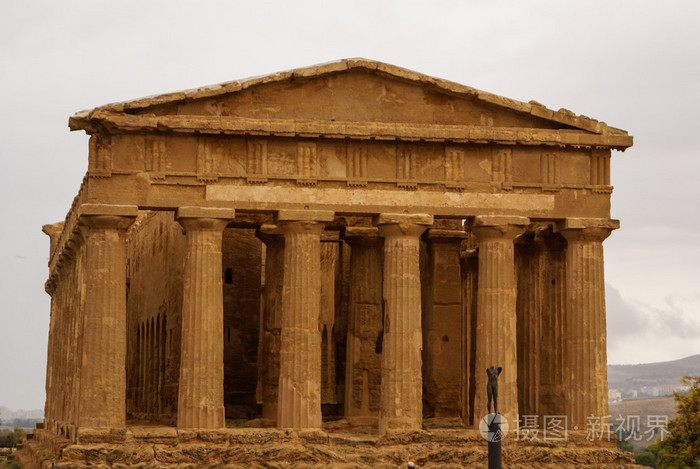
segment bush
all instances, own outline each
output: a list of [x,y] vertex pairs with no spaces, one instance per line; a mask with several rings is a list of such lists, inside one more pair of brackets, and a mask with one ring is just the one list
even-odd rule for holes
[[26,431],[16,426],[13,431],[4,431],[0,432],[0,447],[14,447],[18,444],[25,440],[27,435]]
[[635,455],[635,461],[637,464],[649,467],[656,467],[657,459],[657,455],[655,449],[648,449],[644,451]]
[[692,377],[686,376],[680,381],[689,387],[688,394],[674,392],[678,416],[670,421],[668,425],[669,436],[653,445],[658,449],[658,456],[657,467],[662,469],[689,468],[700,468],[700,376]]

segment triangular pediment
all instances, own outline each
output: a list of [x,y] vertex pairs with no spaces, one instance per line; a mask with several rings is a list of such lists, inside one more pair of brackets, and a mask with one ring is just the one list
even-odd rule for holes
[[462,132],[464,128],[481,129],[480,135],[492,128],[497,133],[529,129],[615,136],[616,143],[612,146],[623,148],[626,132],[611,128],[601,122],[564,110],[552,111],[535,102],[523,103],[394,66],[363,59],[348,59],[341,61],[181,92],[173,93],[108,105],[76,114],[71,120],[71,128],[90,131],[97,125],[122,127],[128,130],[153,128],[181,131],[214,131],[235,132],[236,126],[284,134],[306,126],[315,130],[309,134],[341,135],[355,125],[379,128],[390,137],[402,138],[401,130],[407,126],[415,129],[405,133],[405,137]]

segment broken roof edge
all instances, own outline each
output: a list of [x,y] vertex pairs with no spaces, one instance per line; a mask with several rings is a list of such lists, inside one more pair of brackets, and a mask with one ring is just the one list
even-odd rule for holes
[[76,113],[69,120],[70,130],[89,130],[94,128],[90,121],[95,113],[118,113],[181,101],[208,98],[236,92],[255,86],[295,79],[315,78],[354,69],[363,69],[411,82],[426,84],[453,95],[468,97],[495,106],[547,120],[597,134],[628,135],[626,131],[609,126],[605,123],[582,115],[578,115],[566,109],[554,111],[535,101],[526,103],[487,92],[444,79],[434,77],[401,67],[363,58],[348,58],[300,68],[210,85],[192,89],[144,97],[133,100],[112,103]]

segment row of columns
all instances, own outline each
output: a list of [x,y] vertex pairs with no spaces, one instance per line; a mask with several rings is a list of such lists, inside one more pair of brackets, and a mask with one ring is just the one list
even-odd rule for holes
[[[264,416],[276,416],[279,428],[321,428],[321,338],[318,323],[320,307],[320,237],[325,225],[334,219],[333,211],[279,211],[275,226],[261,227],[260,234],[268,247],[268,260],[284,261],[265,273],[268,279],[281,275],[281,291],[267,291],[263,319],[263,360],[272,360],[263,378]],[[137,215],[137,207],[82,205],[80,221],[84,241],[85,297],[81,329],[82,339],[78,355],[79,385],[74,399],[79,403],[75,424],[82,428],[121,428],[125,427],[126,269],[125,233]],[[423,411],[421,361],[423,338],[421,319],[420,236],[434,221],[430,214],[379,214],[375,219],[376,228],[348,229],[347,238],[353,247],[353,263],[378,263],[361,247],[374,246],[383,238],[383,271],[382,275],[383,327],[381,334],[379,432],[421,428]],[[225,426],[223,398],[223,300],[221,276],[222,231],[235,216],[234,209],[181,207],[175,216],[186,232],[182,321],[183,325],[177,424],[182,428],[221,428]],[[613,221],[570,219],[556,227],[568,241],[566,253],[566,313],[562,319],[565,336],[566,383],[565,410],[572,423],[584,423],[589,414],[602,415],[607,401],[605,391],[605,320],[602,241],[617,226]],[[474,362],[474,416],[486,411],[486,367],[502,366],[499,401],[501,411],[513,423],[518,413],[516,298],[514,240],[530,221],[524,217],[475,216],[470,229],[479,240]],[[47,418],[61,419],[65,417],[56,409],[54,375],[57,345],[56,324],[62,320],[52,315],[49,368],[47,372]],[[366,339],[351,318],[361,310],[350,311],[348,354],[367,357]],[[367,403],[347,395],[348,412],[361,414]],[[370,292],[356,305],[369,304],[369,311],[382,311]],[[361,380],[362,370],[348,370],[348,379]],[[276,403],[271,389],[278,384]],[[353,290],[356,301],[364,293]],[[273,362],[278,349],[279,365]]]

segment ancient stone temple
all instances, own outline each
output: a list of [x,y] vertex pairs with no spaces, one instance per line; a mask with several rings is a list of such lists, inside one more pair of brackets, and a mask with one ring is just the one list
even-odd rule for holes
[[[610,219],[610,153],[633,145],[628,133],[566,110],[552,111],[534,101],[523,103],[393,66],[364,59],[351,59],[245,80],[103,106],[71,116],[69,128],[90,134],[88,171],[65,221],[43,227],[51,241],[47,291],[52,297],[48,351],[46,417],[32,445],[44,445],[49,456],[33,458],[77,464],[239,464],[251,468],[256,461],[309,461],[373,467],[375,463],[402,464],[403,459],[484,463],[486,443],[475,429],[486,412],[486,368],[501,365],[499,410],[511,425],[503,454],[517,462],[522,441],[518,431],[556,416],[566,439],[581,451],[595,447],[589,463],[627,464],[612,439],[587,444],[591,418],[607,416],[606,341],[602,242],[620,223]],[[578,452],[560,460],[585,461]]]

